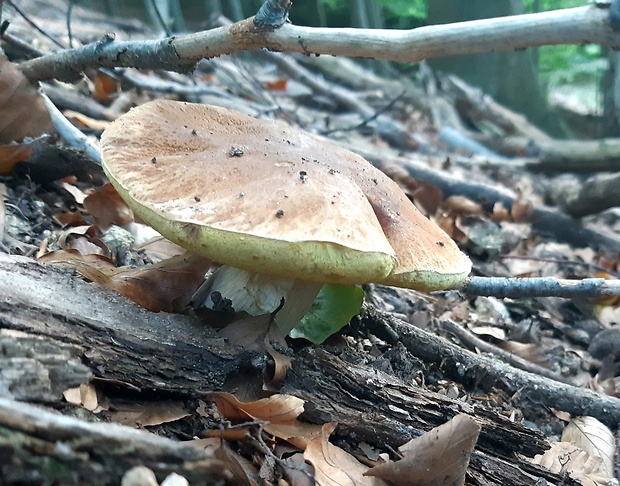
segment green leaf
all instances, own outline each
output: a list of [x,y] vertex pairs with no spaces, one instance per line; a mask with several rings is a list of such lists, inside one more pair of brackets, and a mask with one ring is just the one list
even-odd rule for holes
[[341,285],[324,285],[321,289],[310,310],[289,334],[293,338],[304,338],[316,344],[320,344],[333,334],[349,323],[352,317],[359,313],[364,297],[364,292],[359,286]]

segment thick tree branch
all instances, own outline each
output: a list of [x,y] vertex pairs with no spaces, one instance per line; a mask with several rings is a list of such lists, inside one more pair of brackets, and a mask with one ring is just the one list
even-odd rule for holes
[[270,31],[255,25],[252,18],[212,30],[160,40],[116,42],[112,36],[77,49],[56,52],[21,64],[22,71],[31,80],[59,79],[64,80],[72,79],[87,68],[100,67],[130,67],[148,69],[186,70],[202,59],[241,51],[265,48],[276,51],[372,58],[404,62],[414,62],[435,57],[501,50],[511,50],[544,45],[598,43],[614,49],[620,48],[620,34],[611,29],[608,19],[608,8],[589,6],[548,12],[423,27],[409,30],[313,28],[287,24]]

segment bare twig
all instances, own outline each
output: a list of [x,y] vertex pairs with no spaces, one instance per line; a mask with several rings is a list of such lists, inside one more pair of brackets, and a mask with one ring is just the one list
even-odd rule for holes
[[24,73],[30,80],[59,79],[73,79],[77,73],[91,67],[132,67],[150,69],[185,70],[201,59],[247,50],[266,48],[270,50],[294,52],[306,54],[327,54],[355,57],[365,57],[403,62],[414,62],[433,57],[500,50],[511,50],[544,45],[598,43],[614,49],[620,48],[620,33],[614,32],[609,25],[607,8],[589,6],[548,12],[424,27],[408,30],[362,29],[346,29],[302,27],[286,23],[271,31],[255,26],[252,17],[231,25],[193,34],[159,40],[118,42],[108,39],[73,50],[49,54],[39,59],[24,62],[21,66]]
[[322,131],[321,134],[325,136],[338,132],[342,132],[351,131],[357,130],[366,126],[378,118],[383,114],[390,111],[398,101],[400,101],[403,97],[405,92],[403,91],[398,95],[391,100],[386,105],[375,112],[375,114],[365,119],[361,122],[355,125],[330,130]]
[[470,277],[461,290],[468,295],[479,295],[503,298],[548,297],[575,298],[597,298],[607,296],[620,296],[620,280],[608,280],[601,278],[589,278],[578,280],[559,279],[551,277],[506,278],[492,277]]
[[47,38],[53,43],[62,49],[66,48],[62,44],[51,35],[38,25],[30,19],[26,13],[11,0],[6,0],[9,5],[32,27],[38,32],[42,35]]
[[98,146],[68,120],[56,107],[46,95],[42,93],[43,99],[52,119],[54,126],[59,133],[72,147],[83,151],[94,161],[101,165],[101,152]]
[[68,38],[70,47],[73,48],[73,36],[71,24],[72,16],[74,1],[70,0],[68,4],[66,15],[66,22]]

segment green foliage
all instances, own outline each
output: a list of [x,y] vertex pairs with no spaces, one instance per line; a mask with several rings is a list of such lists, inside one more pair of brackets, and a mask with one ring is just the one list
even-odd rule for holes
[[364,292],[360,287],[348,285],[324,285],[321,289],[310,310],[301,321],[289,334],[292,338],[304,338],[316,344],[320,344],[333,334],[350,322],[351,318],[358,313],[363,302]]
[[[544,11],[577,7],[583,6],[587,3],[585,0],[539,0],[538,3],[539,7],[539,11]],[[523,2],[526,12],[533,12],[536,0],[523,0]]]
[[[385,28],[410,28],[421,25],[428,15],[426,10],[427,0],[373,0],[382,8],[385,19]],[[343,15],[347,16],[351,7],[351,2],[356,0],[345,1],[341,0],[318,0],[321,4],[329,10],[331,15]]]
[[[545,46],[538,49],[539,69],[539,76],[547,83],[549,88],[567,84],[591,84],[596,88],[608,65],[600,45],[562,45],[558,46]],[[538,0],[538,10],[542,11],[580,7],[587,5],[586,0]],[[526,12],[533,14],[536,0],[523,0]]]
[[427,15],[426,5],[427,5],[426,0],[376,0],[378,4],[379,4],[391,14],[400,18],[406,18],[425,19]]

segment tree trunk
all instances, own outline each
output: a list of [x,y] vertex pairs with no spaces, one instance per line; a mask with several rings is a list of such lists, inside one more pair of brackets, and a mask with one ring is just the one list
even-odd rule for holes
[[[551,134],[557,136],[564,136],[564,131],[559,122],[557,116],[551,110],[539,81],[532,51],[528,50],[514,52],[494,52],[474,55],[454,56],[429,60],[429,64],[435,69],[453,73],[484,90],[499,102],[525,114],[531,121]],[[435,0],[428,3],[428,23],[433,24],[440,24],[512,15],[523,13],[523,4],[516,0],[472,0],[464,4],[461,0]]]

